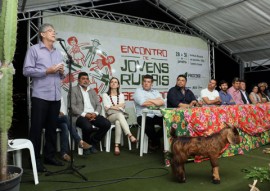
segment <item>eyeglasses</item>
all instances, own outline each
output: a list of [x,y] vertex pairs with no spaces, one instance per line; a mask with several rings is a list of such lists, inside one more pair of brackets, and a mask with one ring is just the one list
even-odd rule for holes
[[44,33],[49,32],[49,33],[53,33],[57,34],[57,32],[56,31],[52,29],[47,29],[49,30],[44,31]]

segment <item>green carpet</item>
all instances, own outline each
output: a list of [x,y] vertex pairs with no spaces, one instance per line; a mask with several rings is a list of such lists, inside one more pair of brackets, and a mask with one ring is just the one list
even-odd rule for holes
[[[261,153],[266,146],[249,152],[244,155],[240,155],[219,159],[221,181],[221,185],[215,185],[211,183],[211,169],[209,161],[205,161],[201,163],[195,163],[191,162],[186,164],[186,170],[187,182],[183,184],[178,183],[171,172],[171,168],[165,168],[163,162],[163,154],[160,150],[159,152],[145,154],[143,157],[139,157],[139,150],[133,148],[132,152],[125,148],[121,148],[121,156],[114,156],[113,153],[100,152],[86,157],[78,156],[75,152],[75,165],[86,165],[86,167],[79,170],[81,174],[88,178],[88,182],[83,181],[81,177],[76,174],[65,173],[60,175],[46,176],[43,174],[39,174],[40,185],[35,186],[33,182],[33,178],[31,170],[27,168],[27,164],[22,164],[26,167],[21,184],[21,191],[50,191],[63,190],[70,188],[69,190],[80,190],[84,191],[88,190],[105,191],[134,191],[138,190],[143,191],[158,191],[162,190],[166,191],[185,190],[191,191],[195,190],[204,191],[239,191],[250,190],[247,184],[252,184],[252,180],[244,179],[245,173],[240,169],[256,166],[266,167],[270,160],[270,155]],[[270,181],[256,184],[260,191],[270,191]],[[61,170],[67,168],[68,164],[64,167],[45,166],[51,171]]]

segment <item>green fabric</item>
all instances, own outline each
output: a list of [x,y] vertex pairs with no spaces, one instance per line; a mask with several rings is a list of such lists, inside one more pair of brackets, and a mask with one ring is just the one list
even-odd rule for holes
[[[245,173],[240,170],[255,166],[260,167],[267,166],[270,160],[270,155],[261,153],[266,146],[253,150],[244,155],[239,155],[232,157],[220,158],[219,161],[221,181],[221,185],[215,185],[211,183],[211,169],[209,161],[204,161],[200,163],[187,163],[185,166],[187,178],[187,182],[183,184],[178,183],[173,175],[170,168],[166,168],[170,173],[162,177],[147,179],[132,179],[117,183],[101,186],[94,188],[74,189],[72,190],[85,191],[93,190],[96,191],[173,191],[179,190],[184,191],[241,191],[250,190],[247,184],[252,184],[252,180],[244,179]],[[129,151],[125,142],[125,147],[121,149],[121,156],[114,156],[113,153],[100,152],[86,157],[80,157],[75,152],[75,165],[86,165],[86,167],[78,171],[93,182],[85,183],[76,173],[72,174],[66,173],[62,175],[46,176],[44,174],[39,174],[40,185],[34,186],[32,172],[29,168],[28,161],[29,151],[23,152],[23,164],[24,172],[21,185],[21,191],[52,191],[65,188],[84,187],[102,184],[102,182],[97,182],[93,180],[113,179],[130,176],[137,172],[147,168],[163,168],[163,155],[161,151],[146,154],[142,157],[139,157],[139,150],[135,149],[133,144],[133,151]],[[146,176],[161,175],[163,171],[153,169],[136,175],[142,177]],[[261,191],[268,191],[270,187],[270,181],[256,184]],[[49,170],[53,171],[65,169],[67,167],[67,163],[65,167],[58,167],[46,165]],[[75,183],[57,182],[58,181],[73,181],[81,183]]]

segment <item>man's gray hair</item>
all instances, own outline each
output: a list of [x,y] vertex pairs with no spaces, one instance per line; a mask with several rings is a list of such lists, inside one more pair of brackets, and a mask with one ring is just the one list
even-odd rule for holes
[[48,23],[46,23],[42,24],[39,28],[38,35],[40,40],[42,41],[42,37],[41,33],[42,33],[46,32],[49,27],[54,29],[54,26],[53,25]]

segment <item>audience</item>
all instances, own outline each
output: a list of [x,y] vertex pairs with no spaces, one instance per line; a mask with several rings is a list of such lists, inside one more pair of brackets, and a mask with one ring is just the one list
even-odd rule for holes
[[90,83],[88,75],[86,72],[80,72],[78,75],[78,85],[72,88],[71,99],[71,104],[72,118],[73,126],[77,126],[82,129],[83,138],[87,143],[93,146],[88,150],[84,150],[84,154],[87,155],[91,153],[97,153],[97,145],[102,139],[110,128],[111,124],[108,119],[104,118],[100,113],[102,108],[100,103],[99,98],[95,91],[89,87],[89,83]]
[[204,103],[204,104],[209,105],[219,105],[221,104],[221,100],[219,94],[220,93],[216,90],[215,89],[217,85],[217,81],[215,79],[211,79],[209,83],[208,82],[208,87],[202,90],[201,91],[201,98]]
[[250,101],[249,96],[247,92],[246,91],[246,82],[244,80],[240,80],[240,91],[242,99],[245,105],[246,104],[251,104],[251,99]]
[[249,95],[249,97],[253,105],[254,104],[261,103],[262,102],[261,98],[258,93],[259,88],[257,87],[259,86],[255,85],[252,87],[252,91]]
[[137,141],[135,137],[134,137],[130,131],[129,126],[123,112],[125,107],[125,103],[124,96],[120,91],[120,84],[118,79],[114,77],[112,77],[109,83],[109,88],[108,92],[103,94],[102,97],[103,103],[105,110],[107,118],[109,121],[115,124],[115,146],[114,155],[118,156],[119,154],[120,156],[120,149],[119,149],[122,131],[123,130],[125,135],[129,138],[132,143],[138,142]]
[[[140,123],[141,125],[142,117],[142,110],[145,108],[152,106],[157,107],[164,106],[164,101],[160,93],[156,90],[152,89],[153,82],[153,78],[152,76],[147,74],[143,76],[142,88],[137,88],[133,96],[136,108],[137,121],[139,125]],[[163,133],[163,118],[161,114],[159,113],[153,113],[148,112],[147,115],[145,125],[145,132],[149,138],[151,142],[149,146],[150,149],[155,150],[159,148],[160,146],[160,138],[162,137]],[[158,125],[162,127],[162,128],[157,131],[159,132],[156,132],[155,127],[155,125]]]
[[227,92],[231,95],[236,104],[244,104],[244,102],[243,102],[240,90],[240,79],[236,77],[235,77],[232,82],[232,86],[229,88]]
[[220,90],[219,93],[221,101],[221,105],[234,105],[235,103],[233,99],[230,94],[227,93],[228,88],[228,84],[225,80],[221,80],[223,81],[220,81],[220,87],[219,85]]
[[196,99],[192,91],[186,88],[187,79],[185,75],[179,75],[178,78],[177,76],[176,85],[169,90],[167,96],[167,107],[170,108],[185,108],[194,106],[198,106],[200,105]]

